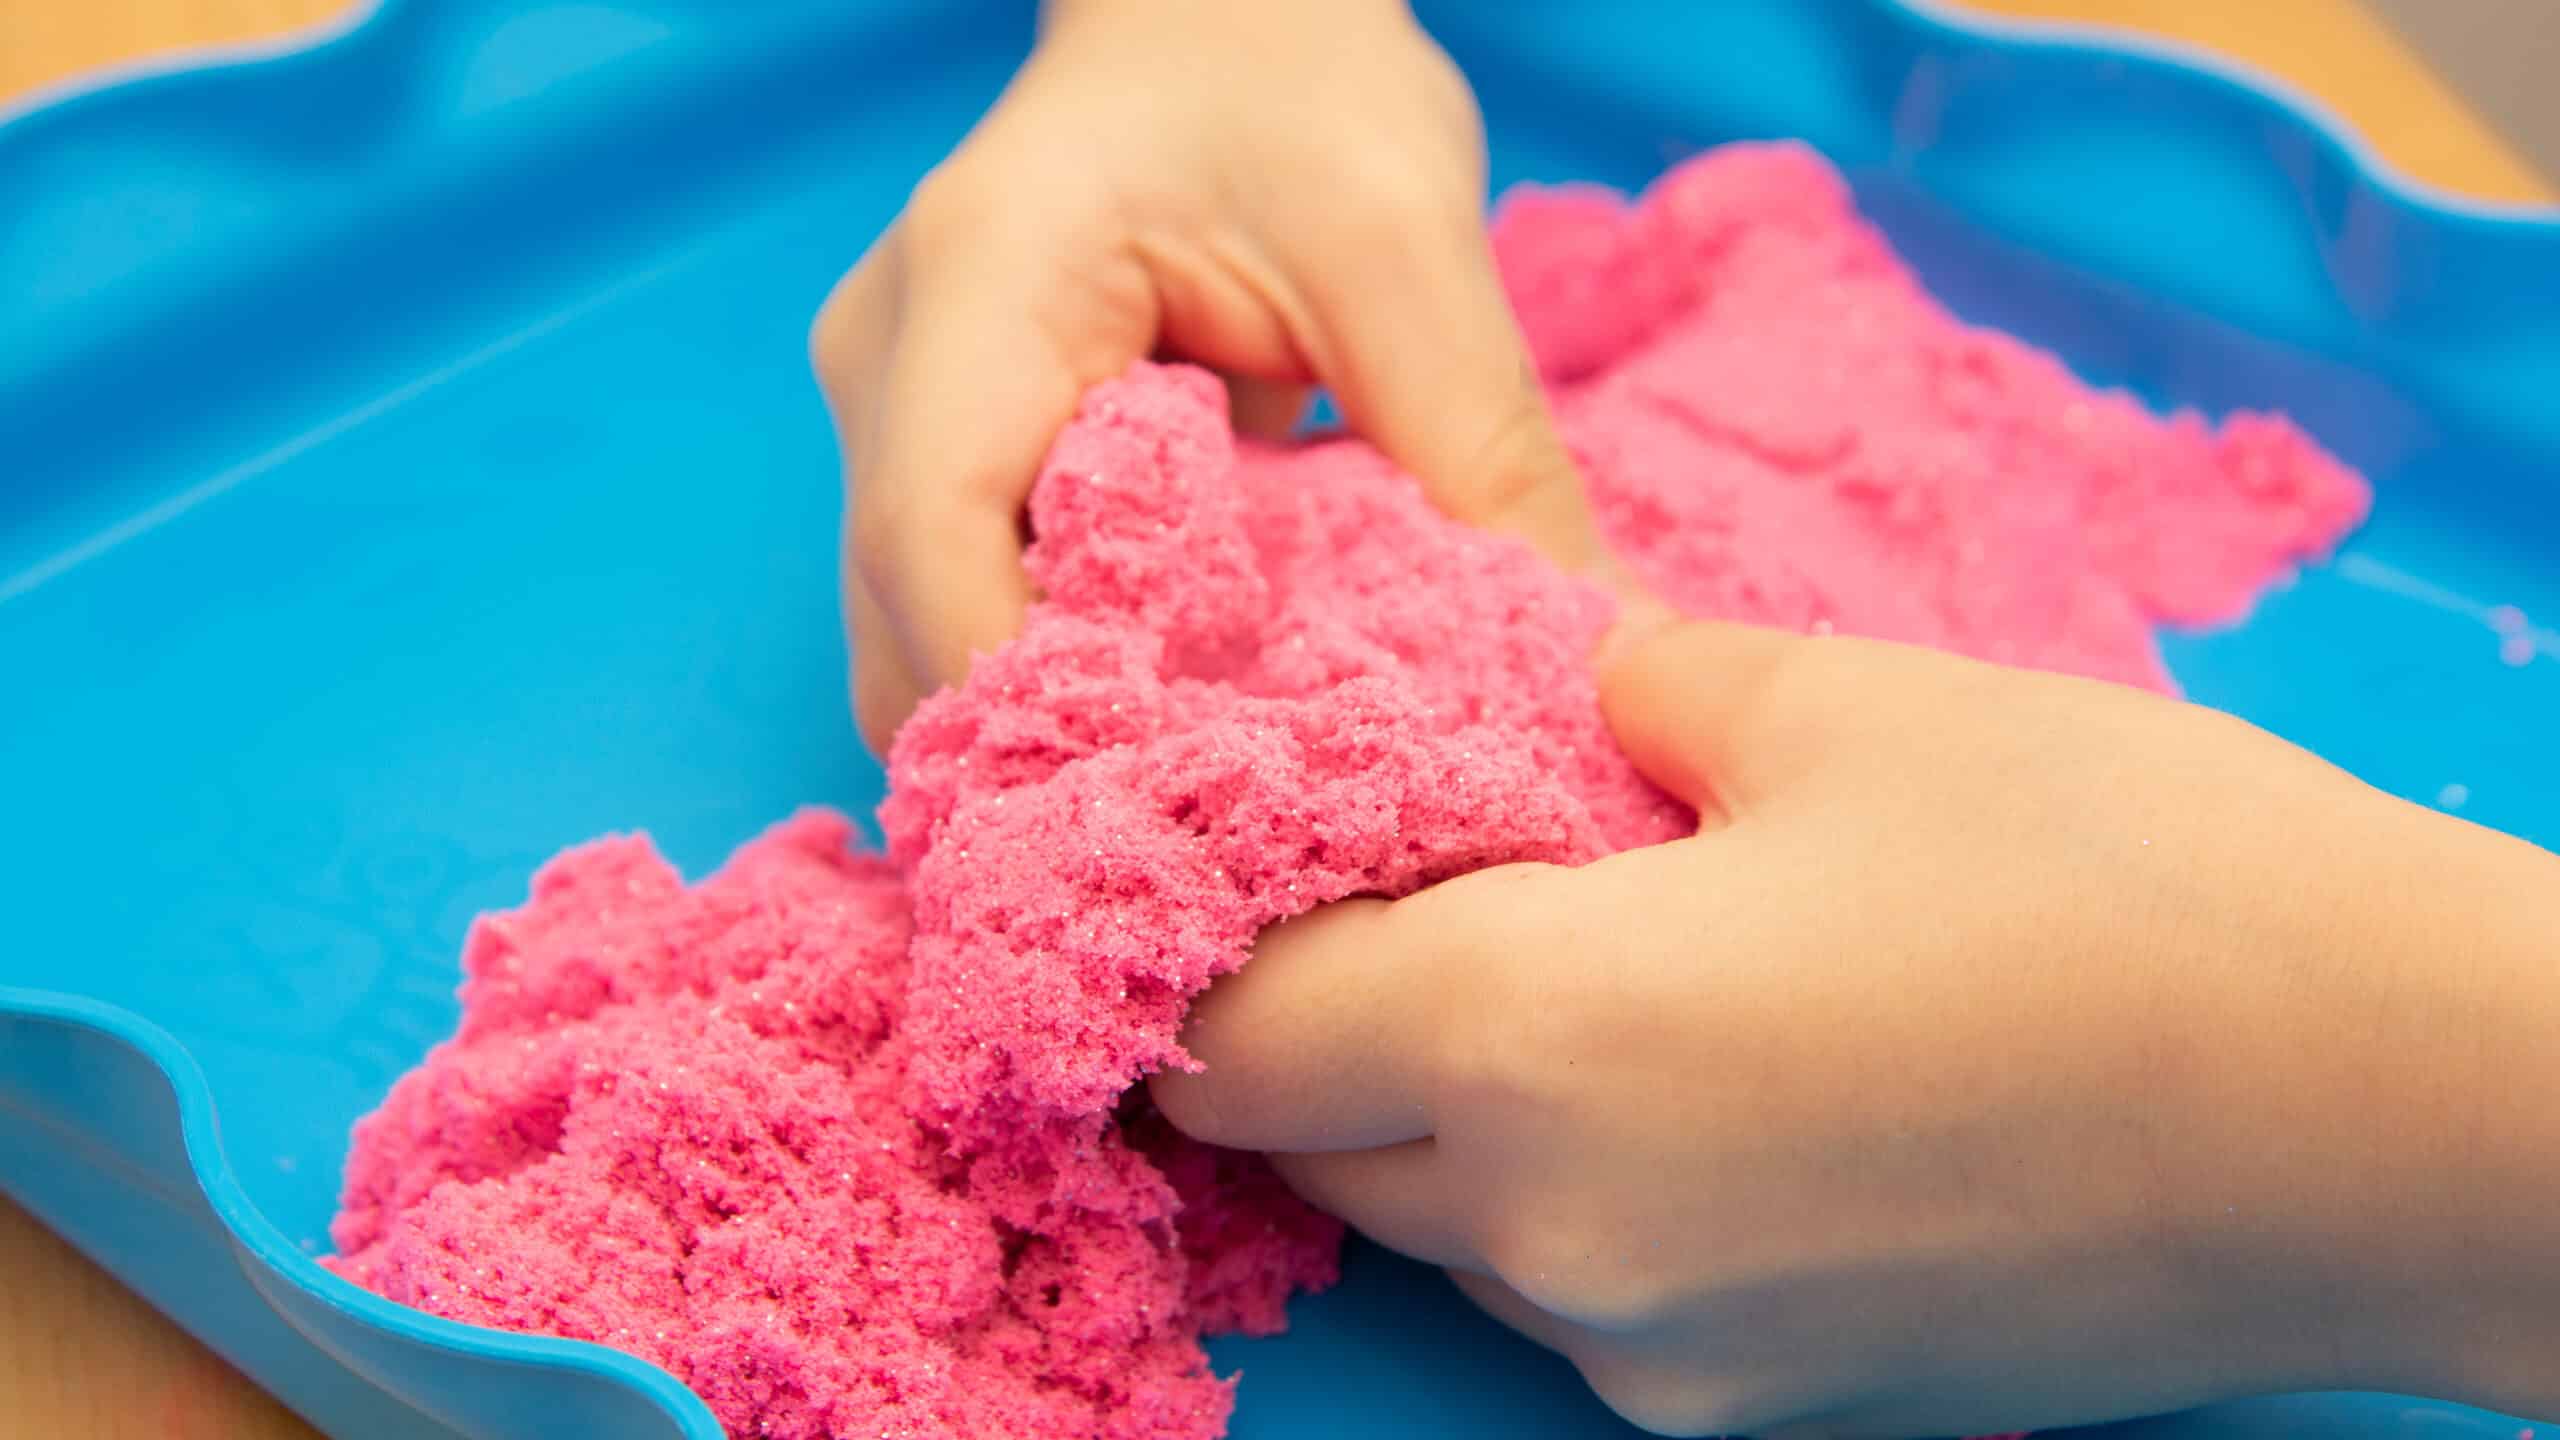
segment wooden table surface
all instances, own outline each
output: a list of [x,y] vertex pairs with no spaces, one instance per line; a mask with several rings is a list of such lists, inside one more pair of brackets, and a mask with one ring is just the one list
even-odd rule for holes
[[[315,1433],[0,1196],[0,1440],[299,1440]],[[2551,203],[2556,192],[2357,0],[1972,0],[1979,8],[2022,17],[2119,25],[2200,44],[2275,73],[2330,105],[2404,172],[2446,189],[2487,199]],[[343,0],[0,0],[0,103],[95,67],[192,47],[262,38],[332,19]]]

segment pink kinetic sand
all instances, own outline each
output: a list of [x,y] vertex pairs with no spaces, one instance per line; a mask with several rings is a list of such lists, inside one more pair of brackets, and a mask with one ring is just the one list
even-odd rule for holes
[[[1186,1005],[1274,921],[1348,894],[1395,895],[1492,862],[1574,862],[1679,834],[1691,819],[1633,772],[1604,729],[1583,660],[1610,618],[1609,602],[1515,544],[1456,527],[1364,444],[1237,445],[1217,385],[1193,370],[1144,366],[1090,394],[1034,490],[1031,565],[1047,594],[1019,639],[917,713],[892,755],[888,860],[853,856],[840,817],[798,816],[689,889],[640,838],[596,841],[545,866],[525,909],[481,920],[467,946],[462,1027],[357,1128],[332,1266],[391,1298],[455,1318],[610,1343],[671,1369],[740,1437],[1216,1436],[1232,1402],[1197,1343],[1204,1331],[1278,1329],[1289,1294],[1330,1282],[1340,1229],[1297,1204],[1256,1160],[1183,1142],[1126,1094],[1144,1072],[1188,1063],[1176,1040]],[[1684,165],[1634,204],[1587,189],[1514,195],[1494,223],[1504,271],[1609,536],[1641,576],[1691,613],[1884,636],[2167,690],[2151,627],[2232,619],[2288,564],[2322,553],[2363,515],[2364,485],[2280,418],[2159,418],[2014,340],[1959,325],[1925,295],[1808,150],[1735,146]]]

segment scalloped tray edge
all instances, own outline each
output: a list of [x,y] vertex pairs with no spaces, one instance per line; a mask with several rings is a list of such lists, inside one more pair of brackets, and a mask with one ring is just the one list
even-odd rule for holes
[[[249,1201],[224,1152],[210,1090],[195,1059],[165,1030],[129,1010],[72,995],[0,986],[0,1014],[73,1026],[110,1038],[157,1068],[176,1099],[183,1146],[205,1205],[239,1247],[312,1300],[392,1336],[468,1356],[585,1375],[622,1385],[659,1407],[689,1440],[721,1440],[722,1429],[702,1401],[661,1368],[603,1345],[493,1330],[444,1320],[383,1299],[329,1273],[296,1247]],[[1960,10],[1945,0],[1866,0],[1968,44],[2024,52],[2097,54],[2172,71],[2190,85],[2240,90],[2279,113],[2320,147],[2408,210],[2444,226],[2512,228],[2549,239],[2560,267],[2560,207],[2471,200],[2414,179],[2385,161],[2334,112],[2299,90],[2271,76],[2193,47],[2093,26],[2014,21]],[[68,124],[170,83],[260,84],[304,68],[325,66],[348,54],[356,37],[396,16],[421,8],[424,0],[373,0],[336,19],[276,39],[177,52],[49,87],[0,110],[0,156],[44,124]]]

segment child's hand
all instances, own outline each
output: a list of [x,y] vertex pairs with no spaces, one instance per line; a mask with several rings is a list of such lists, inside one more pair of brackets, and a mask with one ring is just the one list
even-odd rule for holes
[[1205,996],[1186,1039],[1207,1073],[1156,1077],[1154,1096],[1178,1126],[1209,1141],[1269,1151],[1300,1192],[1394,1248],[1442,1265],[1494,1315],[1569,1356],[1615,1408],[1665,1434],[1954,1435],[2104,1419],[2273,1389],[2370,1388],[2451,1395],[2528,1413],[2560,1409],[2560,1234],[2547,1205],[2560,1157],[2559,864],[2531,847],[2400,803],[2234,719],[2131,691],[1871,643],[1690,625],[1631,642],[1603,679],[1614,726],[1639,764],[1710,817],[1699,837],[1569,870],[1520,866],[1468,876],[1399,902],[1345,902],[1272,932],[1251,964]]
[[1027,599],[1019,515],[1038,462],[1083,389],[1158,351],[1198,361],[1229,375],[1240,424],[1273,433],[1297,419],[1310,383],[1331,387],[1352,425],[1420,477],[1453,515],[1530,535],[1570,565],[1599,558],[1578,486],[1551,424],[1485,245],[1481,211],[1485,167],[1477,110],[1462,78],[1395,0],[1233,4],[1180,0],[1053,0],[1039,50],[967,142],[917,190],[905,213],[841,285],[819,317],[811,343],[853,477],[845,577],[862,730],[880,748],[920,695],[963,674],[970,655],[1011,637]]

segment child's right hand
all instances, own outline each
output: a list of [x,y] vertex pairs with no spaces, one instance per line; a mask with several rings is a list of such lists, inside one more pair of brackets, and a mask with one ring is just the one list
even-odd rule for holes
[[2547,1196],[2560,1166],[2560,860],[2520,842],[2394,799],[2236,719],[2134,690],[1867,641],[1686,624],[1628,640],[1601,682],[1614,729],[1633,761],[1708,817],[1700,835],[1581,866],[1485,869],[1397,901],[1345,901],[1281,926],[1195,1006],[1183,1041],[1206,1070],[1153,1078],[1163,1113],[1196,1138],[1267,1152],[1299,1193],[1390,1246],[1437,1264],[1497,1317],[1570,1357],[1618,1409],[1665,1434],[1952,1435],[2106,1420],[2278,1389],[2374,1389],[2457,1397],[2531,1414],[2560,1406],[2560,1235]]
[[1203,3],[1199,0],[1052,0],[1038,50],[997,104],[832,296],[814,327],[812,356],[835,415],[852,485],[844,580],[862,730],[879,749],[919,698],[1013,635],[1030,594],[1020,563],[1022,507],[1042,456],[1085,388],[1161,351],[1226,373],[1245,429],[1285,430],[1315,383],[1330,387],[1353,427],[1422,479],[1436,501],[1458,518],[1525,534],[1575,569],[1601,560],[1576,476],[1552,425],[1485,242],[1482,214],[1486,167],[1477,110],[1464,80],[1396,0]]

